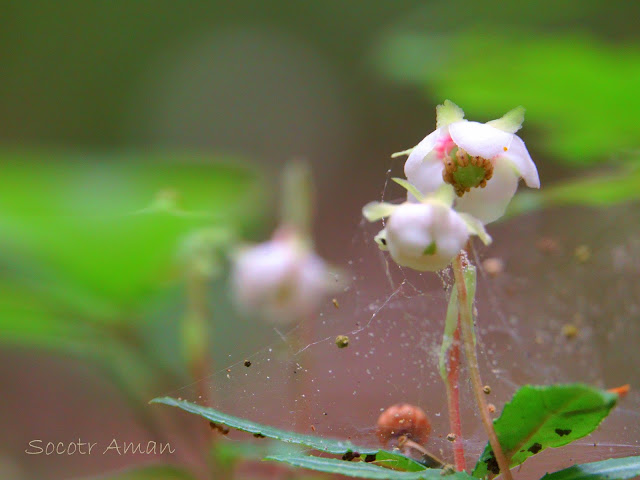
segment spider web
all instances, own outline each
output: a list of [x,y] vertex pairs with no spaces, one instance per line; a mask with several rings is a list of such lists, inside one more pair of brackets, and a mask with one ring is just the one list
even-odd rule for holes
[[[629,383],[633,389],[595,433],[562,449],[547,449],[521,465],[520,478],[539,478],[540,474],[581,462],[640,454],[640,396],[633,388],[640,384],[640,351],[636,344],[640,334],[640,217],[632,205],[601,210],[564,208],[532,214],[489,226],[494,242],[489,248],[477,244],[472,251],[472,260],[478,267],[478,291],[476,296],[478,345],[483,381],[492,387],[489,399],[499,411],[520,385],[582,382],[608,388]],[[166,394],[215,408],[226,413],[273,426],[326,437],[347,438],[359,446],[376,446],[375,423],[382,410],[396,403],[407,402],[425,409],[433,427],[426,449],[452,463],[445,388],[438,373],[438,359],[452,274],[446,270],[437,275],[400,268],[376,247],[373,237],[381,226],[360,222],[353,236],[347,286],[316,315],[286,330],[277,326],[266,329],[260,350],[236,351],[254,328],[250,322],[225,339],[228,365],[193,384]],[[472,467],[486,441],[464,368],[461,374],[461,407],[467,466]],[[488,257],[501,258],[505,268],[499,275],[481,266]],[[334,342],[337,335],[348,335],[349,347],[339,349]],[[387,192],[389,173],[382,196],[400,197],[402,191]],[[247,436],[237,435],[227,441],[249,441]]]

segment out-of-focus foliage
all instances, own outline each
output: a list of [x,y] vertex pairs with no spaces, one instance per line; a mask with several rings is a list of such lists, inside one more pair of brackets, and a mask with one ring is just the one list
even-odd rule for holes
[[479,115],[497,118],[509,109],[521,104],[527,108],[526,124],[535,126],[542,134],[537,142],[562,160],[578,164],[590,163],[611,157],[613,153],[640,146],[640,125],[637,121],[637,113],[640,109],[640,97],[634,93],[640,83],[640,48],[608,44],[584,35],[553,35],[519,31],[508,36],[505,30],[483,34],[474,31],[451,35],[435,35],[428,33],[399,33],[390,35],[377,54],[377,65],[384,74],[400,83],[418,86],[433,98],[450,98],[461,106],[474,118]]
[[[242,232],[254,224],[263,207],[259,201],[261,189],[258,175],[242,166],[197,155],[144,155],[132,153],[113,156],[50,154],[5,150],[0,155],[2,165],[0,209],[0,343],[45,349],[92,360],[128,395],[142,395],[158,375],[158,367],[148,360],[146,350],[157,353],[159,345],[149,346],[151,329],[145,323],[158,307],[154,303],[182,282],[179,257],[190,234],[203,228]],[[180,352],[180,345],[172,345],[171,352]]]
[[204,158],[164,155],[153,156],[123,155],[117,163],[110,157],[89,163],[80,156],[63,159],[54,154],[4,154],[0,158],[3,164],[0,184],[3,194],[0,201],[0,257],[7,266],[14,284],[29,284],[32,288],[41,290],[40,296],[72,306],[98,322],[130,322],[122,314],[133,309],[171,280],[171,268],[181,238],[198,227],[209,225],[239,228],[246,225],[247,213],[256,214],[256,177],[242,168],[225,164],[206,164]]
[[513,216],[531,211],[554,206],[577,206],[581,205],[595,207],[605,207],[627,202],[640,200],[640,168],[634,165],[629,168],[621,168],[617,173],[596,174],[569,180],[544,188],[539,191],[523,191],[514,198],[507,211],[507,216]]
[[169,466],[153,466],[151,467],[140,468],[116,474],[91,478],[86,480],[193,480],[195,477],[183,470]]

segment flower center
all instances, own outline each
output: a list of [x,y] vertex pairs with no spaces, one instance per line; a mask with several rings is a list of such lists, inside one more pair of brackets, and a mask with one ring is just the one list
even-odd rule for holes
[[443,180],[453,186],[456,193],[460,198],[465,193],[476,187],[484,188],[493,175],[493,165],[490,160],[476,156],[472,156],[460,148],[456,148],[451,151],[450,155],[444,158]]

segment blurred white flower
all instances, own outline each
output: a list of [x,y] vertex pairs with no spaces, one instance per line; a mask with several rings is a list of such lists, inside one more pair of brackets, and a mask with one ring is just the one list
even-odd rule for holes
[[436,271],[445,268],[464,247],[471,234],[476,234],[486,243],[490,243],[491,239],[486,233],[481,222],[467,214],[460,214],[451,208],[453,200],[453,189],[450,185],[443,186],[433,195],[425,197],[405,180],[393,179],[398,183],[406,187],[410,194],[419,201],[417,203],[407,202],[397,205],[381,202],[372,202],[363,207],[363,215],[370,221],[376,221],[389,216],[385,227],[375,238],[381,249],[388,250],[394,261],[400,265],[423,271]]
[[296,232],[290,229],[279,229],[270,241],[242,249],[234,256],[231,276],[233,293],[239,308],[247,313],[258,315],[274,323],[284,324],[306,319],[316,311],[328,294],[336,288],[337,283],[331,274],[327,265]]
[[[404,169],[407,179],[423,194],[433,193],[444,183],[452,184],[458,197],[455,202],[456,210],[469,213],[486,224],[496,220],[503,215],[508,204],[515,193],[519,178],[523,178],[528,187],[539,188],[540,184],[537,169],[529,154],[523,141],[515,134],[521,127],[524,117],[524,109],[519,107],[507,113],[501,118],[484,124],[465,120],[463,110],[447,100],[437,107],[436,130],[427,136],[414,148],[394,155],[409,154]],[[415,201],[415,197],[409,194],[409,201]]]

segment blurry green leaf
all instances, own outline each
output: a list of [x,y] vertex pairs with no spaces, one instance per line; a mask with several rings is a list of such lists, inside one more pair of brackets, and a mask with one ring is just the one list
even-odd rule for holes
[[[514,395],[511,401],[505,405],[500,417],[494,420],[495,431],[507,457],[512,459],[509,466],[513,467],[522,463],[529,457],[549,447],[560,447],[583,437],[594,431],[617,403],[617,395],[582,384],[535,386],[528,385],[520,388]],[[474,476],[480,478],[485,477],[489,472],[498,473],[498,466],[491,447],[487,444],[473,471]]]
[[583,178],[572,179],[549,187],[545,187],[538,191],[527,191],[520,193],[513,199],[508,208],[507,215],[512,216],[552,206],[563,206],[580,205],[596,207],[604,207],[640,199],[640,168],[624,169],[621,173],[595,175]]
[[[183,155],[153,155],[87,156],[51,155],[5,151],[0,153],[2,165],[0,208],[0,262],[10,265],[12,275],[21,275],[38,288],[46,289],[65,304],[70,304],[103,321],[131,321],[120,316],[171,281],[177,248],[183,235],[201,227],[218,226],[242,228],[259,213],[261,202],[256,201],[259,190],[258,177],[243,167],[211,162],[209,158]],[[22,270],[26,264],[34,267],[25,274]]]
[[150,403],[158,403],[177,407],[188,412],[201,416],[216,424],[222,425],[252,434],[257,437],[262,436],[275,439],[283,442],[303,445],[321,451],[333,454],[342,454],[356,451],[362,454],[374,454],[379,450],[367,448],[358,447],[347,441],[311,436],[283,430],[259,424],[246,419],[235,417],[213,409],[197,405],[183,400],[178,400],[170,397],[155,398]]
[[529,34],[521,31],[511,34],[507,28],[492,34],[467,29],[454,34],[420,34],[403,31],[389,36],[376,53],[374,61],[381,72],[395,81],[420,87],[436,102],[448,97],[461,106],[469,119],[486,120],[499,117],[519,104],[527,108],[525,127],[533,125],[543,132],[537,142],[564,160],[580,164],[608,158],[614,153],[640,146],[640,124],[635,117],[640,109],[640,96],[634,94],[640,81],[640,51],[636,46],[620,44],[605,44],[590,36]]
[[630,457],[613,459],[574,466],[552,473],[544,475],[541,480],[622,480],[631,479],[640,476],[640,455],[634,457]]
[[255,443],[241,442],[215,442],[212,448],[212,456],[216,464],[224,469],[228,469],[239,461],[246,460],[258,461],[270,455],[289,455],[302,453],[299,445],[287,444],[276,441],[267,440]]
[[400,471],[388,469],[374,464],[361,461],[353,461],[349,462],[332,458],[327,458],[301,455],[297,456],[272,456],[265,459],[284,463],[296,467],[329,473],[333,473],[351,477],[359,478],[393,480],[404,480],[437,479],[448,478],[452,480],[466,480],[474,478],[463,472],[453,472],[443,475],[443,470],[439,469],[425,469],[421,471]]
[[380,451],[375,454],[375,461],[376,465],[383,466],[386,468],[410,472],[416,472],[423,471],[427,468],[420,463],[410,458],[400,454],[383,450]]
[[84,480],[196,480],[194,476],[182,469],[171,466],[152,466],[150,467],[146,467],[138,468],[113,474],[109,474],[104,476],[92,477],[87,478]]

